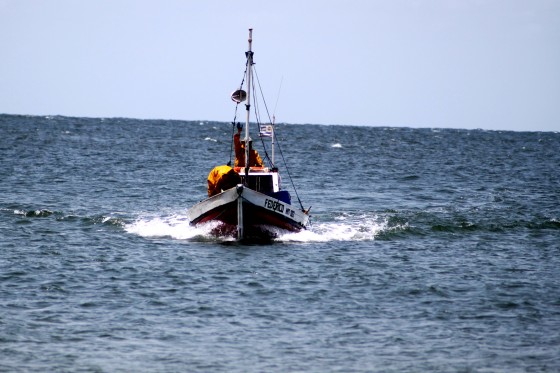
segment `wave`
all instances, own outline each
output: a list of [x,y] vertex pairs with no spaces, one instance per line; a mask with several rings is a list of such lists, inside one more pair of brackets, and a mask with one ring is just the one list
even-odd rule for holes
[[53,218],[57,221],[62,222],[79,222],[86,225],[100,225],[121,227],[125,226],[126,218],[122,212],[116,212],[108,214],[83,215],[61,211],[54,211],[43,208],[33,208],[18,206],[11,206],[8,208],[0,208],[0,212],[17,216],[30,221],[34,219]]
[[445,209],[435,210],[408,210],[387,212],[389,222],[389,226],[400,225],[405,228],[404,230],[386,231],[382,232],[383,236],[403,232],[411,235],[430,236],[441,234],[466,235],[481,233],[509,233],[521,230],[538,231],[547,231],[560,229],[560,220],[555,217],[538,215],[532,216],[524,216],[506,211],[487,209],[482,210],[476,209],[465,211],[453,209]]
[[388,230],[393,230],[388,219],[384,217],[374,214],[360,214],[356,215],[352,214],[343,213],[336,216],[332,217],[333,221],[319,222],[312,225],[310,229],[296,233],[289,233],[278,238],[282,241],[319,242],[340,241],[372,241]]
[[31,218],[34,217],[48,217],[54,214],[54,212],[46,209],[28,210],[14,209],[13,212],[16,215],[20,215]]

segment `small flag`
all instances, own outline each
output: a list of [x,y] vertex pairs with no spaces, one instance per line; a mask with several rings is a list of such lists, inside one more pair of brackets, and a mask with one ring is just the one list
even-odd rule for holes
[[266,124],[268,125],[260,125],[260,130],[259,135],[262,137],[272,137],[273,131],[273,126],[270,124]]

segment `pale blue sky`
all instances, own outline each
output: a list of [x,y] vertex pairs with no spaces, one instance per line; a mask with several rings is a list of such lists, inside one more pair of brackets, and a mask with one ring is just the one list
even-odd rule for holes
[[142,0],[0,0],[0,113],[102,117],[120,117],[231,121],[235,110],[229,95],[240,83],[244,67],[248,27],[254,28],[254,47],[257,70],[270,106],[274,106],[282,82],[276,115],[279,122],[298,123],[560,131],[560,0],[349,0],[215,1]]

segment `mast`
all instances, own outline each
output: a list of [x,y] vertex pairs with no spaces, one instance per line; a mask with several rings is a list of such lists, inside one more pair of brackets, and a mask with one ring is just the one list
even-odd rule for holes
[[251,82],[252,74],[253,55],[252,48],[252,29],[249,29],[248,50],[246,54],[247,58],[247,94],[246,113],[245,136],[245,174],[248,175],[249,168],[250,152],[249,154],[250,146],[250,134],[249,127],[250,115],[252,80]]

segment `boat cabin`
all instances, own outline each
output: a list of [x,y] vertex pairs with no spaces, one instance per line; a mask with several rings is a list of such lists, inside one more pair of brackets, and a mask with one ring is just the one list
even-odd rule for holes
[[240,175],[242,183],[251,189],[264,194],[268,194],[278,192],[280,188],[279,176],[278,172],[274,172],[265,167],[250,167],[248,176],[245,176],[245,167],[235,167],[234,170]]
[[235,167],[234,170],[240,175],[242,184],[253,190],[273,197],[288,203],[291,203],[290,193],[287,191],[280,190],[280,176],[276,169],[274,171],[266,167],[250,167],[248,175],[246,176],[244,167]]

